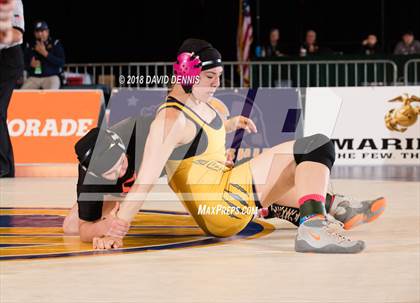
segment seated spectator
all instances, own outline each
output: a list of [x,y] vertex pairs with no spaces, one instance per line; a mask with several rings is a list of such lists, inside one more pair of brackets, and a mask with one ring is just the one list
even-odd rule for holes
[[376,35],[372,34],[369,34],[365,40],[363,40],[362,45],[362,53],[366,55],[372,55],[380,53],[380,49]]
[[403,55],[420,54],[420,43],[419,41],[414,39],[414,35],[412,31],[408,31],[404,33],[402,37],[402,41],[398,42],[394,50],[394,54],[399,55]]
[[285,54],[284,50],[280,48],[279,40],[280,36],[279,29],[275,28],[270,29],[269,41],[270,39],[269,44],[265,46],[262,53],[262,57],[271,58],[278,57],[286,55]]
[[316,54],[320,53],[320,48],[316,40],[316,32],[313,30],[308,30],[306,34],[305,40],[303,44],[301,45],[300,50],[300,56],[305,56],[309,54]]
[[35,40],[32,44],[27,44],[25,51],[25,68],[28,73],[28,77],[21,89],[60,89],[60,75],[65,62],[64,50],[62,45],[59,40],[51,39],[48,24],[44,21],[35,22],[35,27],[34,32]]

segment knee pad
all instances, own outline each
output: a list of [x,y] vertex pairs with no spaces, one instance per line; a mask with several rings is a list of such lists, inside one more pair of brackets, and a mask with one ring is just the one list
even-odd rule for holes
[[328,167],[330,172],[335,160],[335,150],[334,145],[330,139],[326,136],[321,134],[316,134],[311,136],[301,138],[296,140],[293,148],[295,161],[297,165],[305,161],[317,162],[323,164]]

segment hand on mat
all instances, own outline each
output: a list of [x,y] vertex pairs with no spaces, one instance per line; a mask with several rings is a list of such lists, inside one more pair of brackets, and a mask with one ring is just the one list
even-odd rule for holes
[[249,133],[256,133],[257,129],[255,123],[250,119],[246,117],[242,116],[236,116],[226,121],[225,124],[226,132],[232,132],[237,130],[238,129],[243,129],[247,131]]
[[113,237],[109,236],[104,236],[106,237],[97,237],[93,238],[93,248],[96,250],[106,250],[120,248],[124,245],[123,244],[122,238]]
[[104,226],[104,230],[103,234],[106,236],[117,237],[121,238],[125,236],[130,228],[130,224],[127,222],[117,217],[117,213],[120,205],[118,201],[115,206],[110,212],[104,219],[102,222],[103,222]]

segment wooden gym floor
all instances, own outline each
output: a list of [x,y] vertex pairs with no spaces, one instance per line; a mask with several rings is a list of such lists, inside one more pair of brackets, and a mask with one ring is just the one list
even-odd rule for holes
[[[358,168],[338,167],[333,173],[332,190],[360,199],[385,196],[389,202],[384,215],[377,220],[349,232],[352,237],[367,241],[367,250],[357,255],[323,255],[294,253],[293,246],[296,229],[288,223],[272,220],[255,222],[237,237],[221,241],[204,235],[187,214],[180,203],[146,202],[145,211],[138,215],[123,250],[115,252],[95,253],[88,244],[81,244],[77,237],[63,237],[60,224],[67,210],[75,202],[75,178],[28,178],[0,179],[0,302],[213,302],[420,302],[420,167]],[[163,184],[158,190],[168,192],[168,188]]]

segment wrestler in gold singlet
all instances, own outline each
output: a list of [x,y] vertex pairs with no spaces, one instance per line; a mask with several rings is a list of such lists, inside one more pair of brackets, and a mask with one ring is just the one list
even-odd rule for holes
[[[221,237],[227,237],[238,233],[246,226],[253,217],[257,202],[254,194],[252,177],[249,161],[233,168],[225,167],[226,156],[225,151],[226,131],[222,120],[218,113],[209,105],[216,113],[216,117],[209,124],[205,121],[186,105],[171,97],[157,109],[174,108],[179,110],[196,125],[196,135],[192,142],[176,148],[170,157],[165,167],[168,175],[168,182],[170,187],[174,191],[202,229],[210,235]],[[208,211],[203,213],[200,209]]]

